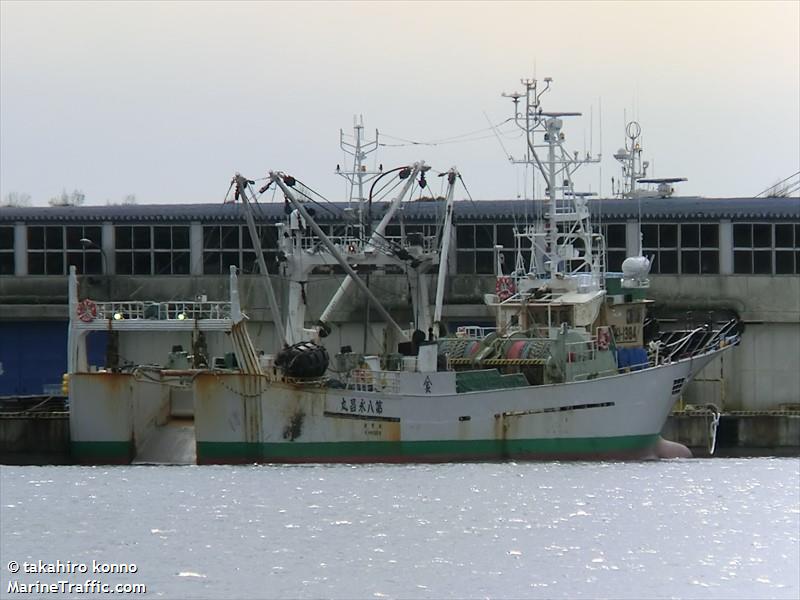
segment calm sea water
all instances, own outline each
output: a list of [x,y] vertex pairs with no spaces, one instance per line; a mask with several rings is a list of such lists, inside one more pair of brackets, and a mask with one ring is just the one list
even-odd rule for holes
[[[108,584],[135,583],[147,585],[147,595],[168,598],[665,598],[799,598],[800,586],[800,462],[796,459],[718,459],[637,463],[511,463],[391,466],[115,467],[0,467],[0,597],[22,597],[9,590],[9,581],[22,583],[97,580]],[[10,574],[8,562],[39,562],[86,564],[89,574]],[[93,563],[136,563],[136,574],[92,574]]]

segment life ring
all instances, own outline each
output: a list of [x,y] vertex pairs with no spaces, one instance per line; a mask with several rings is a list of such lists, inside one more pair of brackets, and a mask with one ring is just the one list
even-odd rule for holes
[[611,337],[609,327],[602,327],[597,329],[597,346],[598,350],[608,350],[610,346]]
[[507,276],[502,276],[497,278],[496,283],[496,294],[501,301],[503,301],[511,297],[515,292],[515,287],[512,278]]
[[87,323],[93,321],[97,315],[97,307],[95,303],[89,299],[84,299],[77,305],[77,315],[80,320]]

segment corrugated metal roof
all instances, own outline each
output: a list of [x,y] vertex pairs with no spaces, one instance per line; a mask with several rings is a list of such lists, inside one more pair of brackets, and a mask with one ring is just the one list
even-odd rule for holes
[[[205,222],[244,221],[242,205],[229,204],[164,204],[109,206],[0,208],[0,223],[17,221],[42,223],[107,221],[112,222],[181,222],[200,221]],[[784,220],[800,219],[800,198],[720,198],[674,197],[642,199],[641,204],[642,219],[658,220],[749,219]],[[527,200],[472,201],[462,200],[455,203],[455,217],[461,221],[481,220],[502,221],[523,220],[541,210],[542,202]],[[603,220],[623,220],[639,217],[639,201],[625,199],[590,199],[590,206],[594,217],[602,216]],[[437,219],[442,212],[442,201],[418,201],[404,203],[404,215],[408,220],[429,221]],[[316,207],[316,219],[321,222],[341,220],[347,203],[325,203]],[[284,209],[283,203],[259,204],[256,209],[259,221],[272,221],[280,219]],[[376,214],[380,214],[387,208],[385,204],[373,207]]]

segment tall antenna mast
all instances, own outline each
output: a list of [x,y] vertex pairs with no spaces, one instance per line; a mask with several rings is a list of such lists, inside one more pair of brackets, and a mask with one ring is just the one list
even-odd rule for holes
[[617,196],[635,198],[640,196],[640,192],[637,188],[637,181],[647,177],[648,161],[642,161],[641,130],[640,124],[635,120],[627,123],[625,128],[626,134],[625,147],[619,149],[613,156],[622,165],[622,176],[620,189],[617,190]]
[[[580,116],[578,112],[544,112],[541,106],[541,98],[551,87],[552,78],[546,77],[541,91],[537,79],[521,79],[525,93],[513,92],[502,96],[511,98],[514,104],[514,119],[518,127],[525,132],[527,149],[524,159],[511,161],[516,163],[529,164],[539,171],[545,182],[548,207],[545,217],[544,232],[530,233],[531,240],[542,255],[543,265],[539,265],[541,276],[552,279],[557,275],[576,273],[587,269],[599,277],[602,267],[593,250],[593,240],[586,194],[575,192],[572,176],[579,167],[588,163],[598,163],[601,159],[601,155],[593,156],[588,151],[581,157],[578,152],[570,153],[564,148],[563,117]],[[543,136],[544,144],[536,142],[535,135]],[[520,106],[522,98],[526,98],[524,108]]]
[[[599,136],[599,144],[600,152],[602,153],[603,144],[602,135],[602,99],[600,96],[598,99],[598,104]],[[598,194],[602,199],[602,184],[603,180],[602,175],[602,162],[598,165],[599,169],[599,185]]]
[[382,173],[382,164],[378,171],[368,170],[365,161],[368,155],[376,151],[378,146],[379,132],[375,129],[375,139],[371,141],[364,141],[364,135],[363,114],[353,118],[353,142],[350,141],[340,129],[340,146],[345,153],[353,157],[353,164],[352,171],[342,170],[338,164],[335,172],[345,178],[350,183],[350,191],[348,200],[349,210],[353,210],[352,203],[358,203],[358,222],[363,234],[365,225],[365,211],[366,199],[364,195],[364,185]]
[[[612,189],[612,193],[622,198],[628,198],[639,199],[647,197],[659,197],[666,198],[671,196],[674,192],[673,184],[679,182],[686,181],[686,178],[679,177],[663,178],[647,178],[647,170],[651,165],[650,161],[642,161],[641,126],[636,120],[627,123],[625,128],[626,136],[625,147],[620,149],[614,154],[614,158],[622,165],[622,177],[618,182],[616,191]],[[657,184],[656,190],[641,189],[637,184]]]

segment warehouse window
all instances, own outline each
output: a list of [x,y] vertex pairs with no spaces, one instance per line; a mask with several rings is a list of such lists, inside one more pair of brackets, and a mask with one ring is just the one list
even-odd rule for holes
[[220,274],[225,273],[230,265],[239,266],[241,262],[240,249],[240,227],[236,225],[226,226],[203,226],[203,274]]
[[[500,253],[504,273],[508,274],[516,269],[517,249],[522,251],[522,266],[525,271],[530,270],[530,256],[531,242],[527,237],[519,238],[515,236],[515,226],[520,233],[525,227],[508,224],[458,224],[456,228],[457,262],[457,272],[461,274],[494,274],[494,245],[504,246]],[[626,256],[626,224],[608,224],[603,227],[608,253],[607,270],[619,271]],[[580,240],[575,247],[582,248]]]
[[642,224],[642,238],[643,256],[652,257],[651,273],[673,274],[678,273],[678,224]]
[[[79,274],[103,274],[103,262],[102,253],[99,247],[102,233],[100,226],[86,226],[80,225],[68,226],[27,226],[28,250],[28,273],[32,275],[66,275],[70,266],[75,266]],[[84,246],[82,239],[92,241]]]
[[115,231],[115,257],[116,273],[123,275],[171,275],[190,274],[190,241],[189,226],[162,226],[136,225],[134,226],[116,226]]
[[734,274],[800,274],[800,223],[735,223],[733,227],[734,247]]
[[[441,227],[429,224],[401,224],[394,218],[391,224],[387,225],[383,233],[378,239],[377,244],[395,251],[403,244],[403,232],[405,232],[405,246],[422,244],[427,249],[438,247],[441,231]],[[402,262],[396,265],[388,265],[382,268],[386,274],[398,274],[404,272]]]
[[14,245],[14,226],[2,226],[0,229],[0,275],[15,275]]
[[606,271],[613,272],[620,272],[622,269],[622,263],[627,256],[626,233],[626,224],[608,224],[603,226],[603,232],[605,240],[607,256]]
[[[257,226],[259,241],[267,268],[269,273],[277,273],[277,266],[278,228],[273,225]],[[244,273],[259,273],[260,271],[256,260],[257,254],[253,247],[249,230],[246,226],[243,226],[241,234],[242,238],[242,250],[241,271]],[[324,233],[329,236],[329,232],[323,228]]]
[[653,257],[651,272],[655,274],[710,274],[719,273],[719,224],[690,223],[678,224],[667,223],[663,224],[642,224],[643,244],[643,256]]
[[[242,273],[259,273],[256,256],[247,226],[239,225],[205,225],[203,229],[203,274],[227,274],[231,265],[237,266]],[[273,225],[257,226],[261,248],[264,254],[264,258],[269,272],[273,273],[277,272],[277,228]]]
[[800,223],[794,224],[774,224],[774,230],[775,252],[774,258],[776,274],[800,274]]
[[456,256],[457,274],[495,274],[495,245],[503,245],[500,255],[504,273],[509,273],[515,269],[515,243],[513,225],[509,224],[494,225],[490,224],[466,224],[456,225]]
[[[422,245],[427,248],[436,247],[441,228],[437,225],[423,224],[400,224],[393,220],[392,224],[387,225],[381,238],[388,244],[397,246],[402,242],[402,233],[405,232],[405,241],[406,245]],[[338,231],[332,235],[340,235],[344,232],[339,228],[334,228]],[[352,234],[357,236],[357,231]]]
[[710,274],[719,273],[719,228],[717,224],[691,224],[680,224],[680,239],[681,273],[686,274]]

